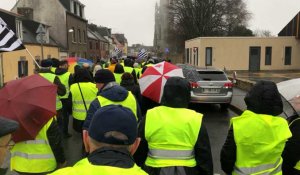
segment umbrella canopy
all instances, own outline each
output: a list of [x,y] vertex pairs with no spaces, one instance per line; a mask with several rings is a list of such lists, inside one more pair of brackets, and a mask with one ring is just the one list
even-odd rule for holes
[[20,126],[18,130],[12,135],[12,139],[17,142],[34,139],[43,126],[48,122],[50,118],[56,114],[56,98],[57,86],[49,82],[49,81],[37,74],[31,76],[9,82],[7,85],[0,90],[0,116],[14,120],[19,122]]
[[297,79],[293,79],[277,83],[277,87],[279,91],[284,98],[283,100],[284,106],[284,112],[286,113],[286,117],[291,117],[289,116],[294,115],[294,110],[299,116],[300,110],[300,78],[295,78]]
[[163,89],[167,79],[170,77],[178,76],[179,77],[183,77],[183,74],[182,69],[170,63],[166,62],[162,62],[149,67],[148,67],[139,80],[139,83],[142,95],[149,98],[154,101],[158,103],[160,103],[163,91]]

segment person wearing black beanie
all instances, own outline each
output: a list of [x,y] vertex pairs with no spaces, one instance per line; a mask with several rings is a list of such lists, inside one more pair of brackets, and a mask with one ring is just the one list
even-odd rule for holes
[[92,121],[94,113],[99,109],[104,106],[110,105],[113,104],[118,104],[128,108],[133,112],[137,120],[141,117],[141,113],[139,104],[138,104],[136,99],[132,93],[128,91],[123,87],[122,87],[115,82],[115,78],[112,72],[107,69],[101,69],[96,72],[94,79],[97,87],[99,91],[96,99],[92,101],[88,109],[87,116],[83,125],[83,132],[87,132]]

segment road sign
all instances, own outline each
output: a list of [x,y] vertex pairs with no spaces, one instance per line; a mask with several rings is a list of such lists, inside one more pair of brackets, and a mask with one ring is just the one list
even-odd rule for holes
[[44,26],[41,24],[40,24],[36,32],[38,34],[46,34],[46,30]]
[[46,42],[46,38],[45,34],[40,33],[36,35],[36,41],[39,43],[45,43]]

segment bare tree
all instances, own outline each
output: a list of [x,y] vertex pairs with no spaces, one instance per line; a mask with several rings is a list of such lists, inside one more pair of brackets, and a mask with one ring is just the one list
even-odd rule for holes
[[[247,23],[250,17],[250,13],[247,11],[245,2],[242,0],[173,0],[170,6],[169,11],[170,20],[169,29],[169,43],[174,45],[184,45],[184,40],[204,36],[229,36],[227,35],[236,36],[234,32],[246,28]],[[248,34],[252,32],[244,30],[241,34],[246,33]],[[182,42],[180,44],[174,41]]]
[[254,35],[258,37],[272,37],[275,35],[272,35],[272,32],[268,30],[264,30],[258,29],[254,31]]

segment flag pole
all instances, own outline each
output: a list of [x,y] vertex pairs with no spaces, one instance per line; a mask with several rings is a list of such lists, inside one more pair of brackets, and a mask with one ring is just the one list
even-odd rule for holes
[[33,56],[26,47],[27,54],[28,53],[31,57],[32,59],[38,67],[40,70],[41,67],[37,62]]
[[4,69],[3,62],[3,53],[0,53],[0,59],[1,63],[0,61],[1,66],[1,70],[0,75],[1,75],[0,80],[0,87],[3,87],[4,83],[4,71],[3,67]]

